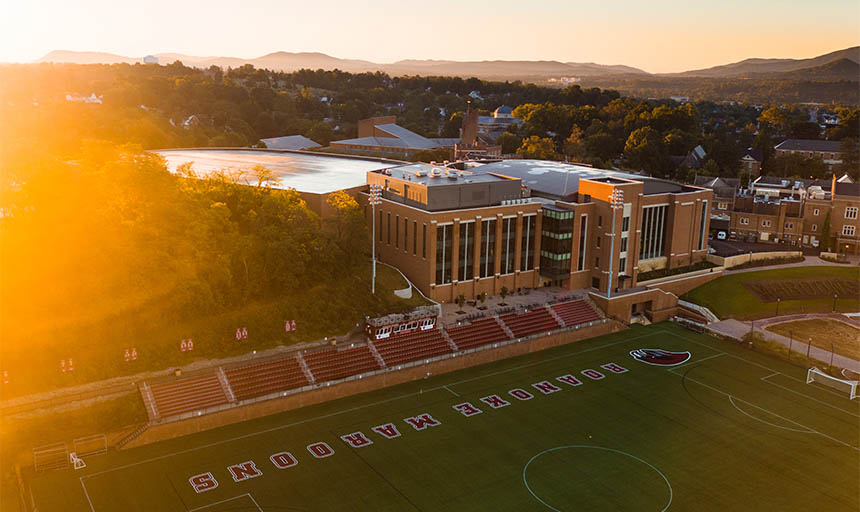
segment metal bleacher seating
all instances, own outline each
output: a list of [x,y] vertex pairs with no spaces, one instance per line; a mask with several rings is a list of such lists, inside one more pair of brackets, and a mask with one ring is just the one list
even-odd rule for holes
[[375,346],[385,362],[389,367],[425,358],[433,357],[452,352],[451,348],[438,329],[434,328],[426,331],[419,331],[406,334],[394,335],[384,340],[373,341]]
[[309,384],[295,356],[261,362],[225,369],[225,373],[235,396],[237,400],[241,400],[276,392],[301,387]]
[[379,364],[366,344],[357,347],[340,350],[330,349],[304,353],[303,356],[316,381],[321,382],[340,379],[354,375],[380,369]]
[[487,344],[505,340],[508,336],[503,329],[494,318],[490,317],[474,321],[470,324],[464,326],[447,329],[448,334],[460,350],[465,350]]
[[553,318],[547,309],[542,306],[532,311],[522,314],[511,313],[500,316],[500,318],[516,337],[521,337],[536,333],[554,330],[561,327],[557,321]]
[[216,374],[212,373],[204,375],[189,377],[150,385],[157,411],[159,416],[166,417],[203,409],[216,405],[228,403],[228,399]]
[[597,320],[600,320],[600,316],[589,303],[583,300],[577,300],[568,302],[558,303],[551,306],[554,311],[564,322],[567,327],[571,327],[577,325]]

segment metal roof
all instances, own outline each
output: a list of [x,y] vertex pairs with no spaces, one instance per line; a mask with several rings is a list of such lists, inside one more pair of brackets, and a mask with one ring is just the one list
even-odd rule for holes
[[320,147],[320,144],[317,143],[310,139],[300,135],[294,135],[290,136],[286,136],[261,139],[266,145],[267,149],[303,150],[301,149]]
[[837,141],[811,140],[801,139],[788,139],[775,146],[775,149],[782,150],[820,151],[821,152],[840,152],[841,143]]
[[[249,149],[202,149],[153,150],[166,159],[169,171],[174,172],[178,166],[187,162],[193,162],[193,169],[198,175],[205,176],[217,170],[238,170],[249,171],[257,165],[262,165],[275,172],[279,180],[270,186],[277,189],[294,189],[300,192],[322,194],[365,185],[367,171],[391,167],[394,161],[381,159],[360,158],[313,153]],[[239,181],[253,186],[257,182],[250,175]]]
[[[484,172],[472,172],[478,169],[462,172],[456,169],[422,163],[414,163],[389,168],[385,170],[375,171],[379,174],[384,174],[399,179],[430,187],[453,185],[461,185],[465,183],[504,181],[510,178]],[[436,176],[432,175],[435,169]]]
[[431,149],[436,146],[432,141],[420,135],[398,125],[393,123],[383,124],[375,125],[375,128],[402,140],[406,143],[407,147],[421,149]]

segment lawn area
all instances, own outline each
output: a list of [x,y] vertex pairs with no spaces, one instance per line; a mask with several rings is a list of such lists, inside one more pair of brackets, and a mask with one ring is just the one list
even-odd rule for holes
[[[41,512],[166,511],[216,511],[479,510],[508,511],[575,510],[793,510],[816,511],[854,510],[858,501],[858,421],[860,405],[829,389],[805,383],[803,368],[663,322],[521,356],[146,446],[89,457],[86,469],[53,471],[31,479],[35,505]],[[637,359],[630,353],[647,347],[673,351],[672,366]]]
[[844,322],[827,318],[817,319],[801,320],[777,324],[766,327],[766,330],[788,337],[805,342],[811,338],[813,346],[830,350],[832,346],[835,353],[860,361],[860,329]]
[[[2,369],[8,369],[10,384],[0,387],[1,399],[125,375],[186,365],[196,360],[220,358],[286,345],[343,335],[364,321],[365,317],[405,311],[430,303],[415,291],[410,299],[401,299],[394,294],[394,290],[406,288],[407,283],[396,270],[385,265],[377,265],[376,295],[371,294],[371,264],[368,260],[360,271],[346,279],[318,285],[301,293],[287,294],[267,302],[252,302],[237,310],[211,315],[191,316],[178,323],[161,318],[131,319],[119,316],[102,320],[80,333],[53,332],[3,347]],[[74,372],[61,372],[59,362],[70,358],[74,359]],[[138,355],[136,361],[126,362],[123,354],[129,346],[135,348]],[[193,339],[193,352],[180,352],[180,340]],[[248,338],[238,342],[234,333],[240,326],[247,330]],[[286,332],[283,325],[286,320],[296,320],[296,331]],[[32,346],[46,347],[33,351]]]
[[[725,275],[690,291],[681,298],[685,300],[707,307],[720,318],[755,319],[776,315],[777,302],[763,302],[743,284],[749,282],[769,280],[794,280],[811,278],[860,280],[860,271],[857,267],[813,266],[804,266]],[[828,312],[832,310],[834,302],[831,294],[819,298],[792,300],[782,300],[779,304],[779,314],[818,312]],[[836,311],[858,311],[860,307],[860,297],[836,299]]]

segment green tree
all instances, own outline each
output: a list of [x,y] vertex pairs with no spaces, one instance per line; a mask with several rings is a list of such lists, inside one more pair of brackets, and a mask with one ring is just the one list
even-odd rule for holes
[[826,214],[821,233],[819,249],[824,252],[829,252],[831,249],[831,216],[829,210]]
[[584,134],[583,130],[576,125],[573,125],[570,135],[565,139],[564,146],[564,154],[572,159],[580,161],[586,156]]
[[522,143],[522,138],[513,133],[505,132],[495,139],[495,143],[502,147],[502,154],[509,155],[515,153]]
[[860,144],[858,144],[858,140],[855,138],[845,137],[840,144],[840,150],[842,154],[842,163],[840,167],[840,171],[848,174],[856,181],[860,180]]
[[636,169],[640,169],[651,175],[661,177],[665,175],[670,165],[663,143],[659,134],[648,125],[633,131],[627,139],[624,150],[625,157],[631,166]]
[[523,141],[521,146],[515,152],[523,158],[549,160],[560,160],[560,156],[555,150],[554,144],[552,138],[543,138],[536,136],[531,136]]

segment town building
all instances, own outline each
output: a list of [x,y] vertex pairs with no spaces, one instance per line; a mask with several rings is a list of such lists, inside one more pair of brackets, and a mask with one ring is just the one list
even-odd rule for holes
[[445,149],[452,151],[455,144],[460,142],[460,138],[427,138],[422,136],[396,124],[396,116],[383,116],[359,120],[358,125],[358,138],[333,141],[329,144],[332,148],[346,153],[361,154],[377,154],[382,156],[408,159],[417,152]]
[[763,160],[763,151],[756,149],[748,148],[741,158],[741,164],[742,170],[747,172],[751,180],[758,178],[761,174],[761,168]]
[[[632,174],[552,162],[528,160],[504,160],[485,164],[440,167],[424,164],[401,165],[367,172],[367,183],[382,187],[381,205],[367,210],[368,222],[375,223],[377,256],[383,261],[399,268],[426,296],[438,301],[453,302],[460,294],[472,300],[481,294],[498,295],[505,289],[509,291],[553,285],[572,290],[585,289],[602,296],[636,291],[640,272],[686,266],[705,260],[713,191]],[[624,196],[614,215],[610,199],[618,192]],[[639,307],[651,308],[646,295]]]
[[293,135],[291,136],[286,136],[261,139],[268,149],[291,150],[297,151],[312,148],[321,147],[321,145],[306,137],[299,135]]
[[828,170],[833,171],[842,164],[842,156],[841,143],[837,141],[794,139],[787,139],[774,147],[777,156],[785,156],[797,154],[807,158],[817,158],[822,160],[827,166]]

